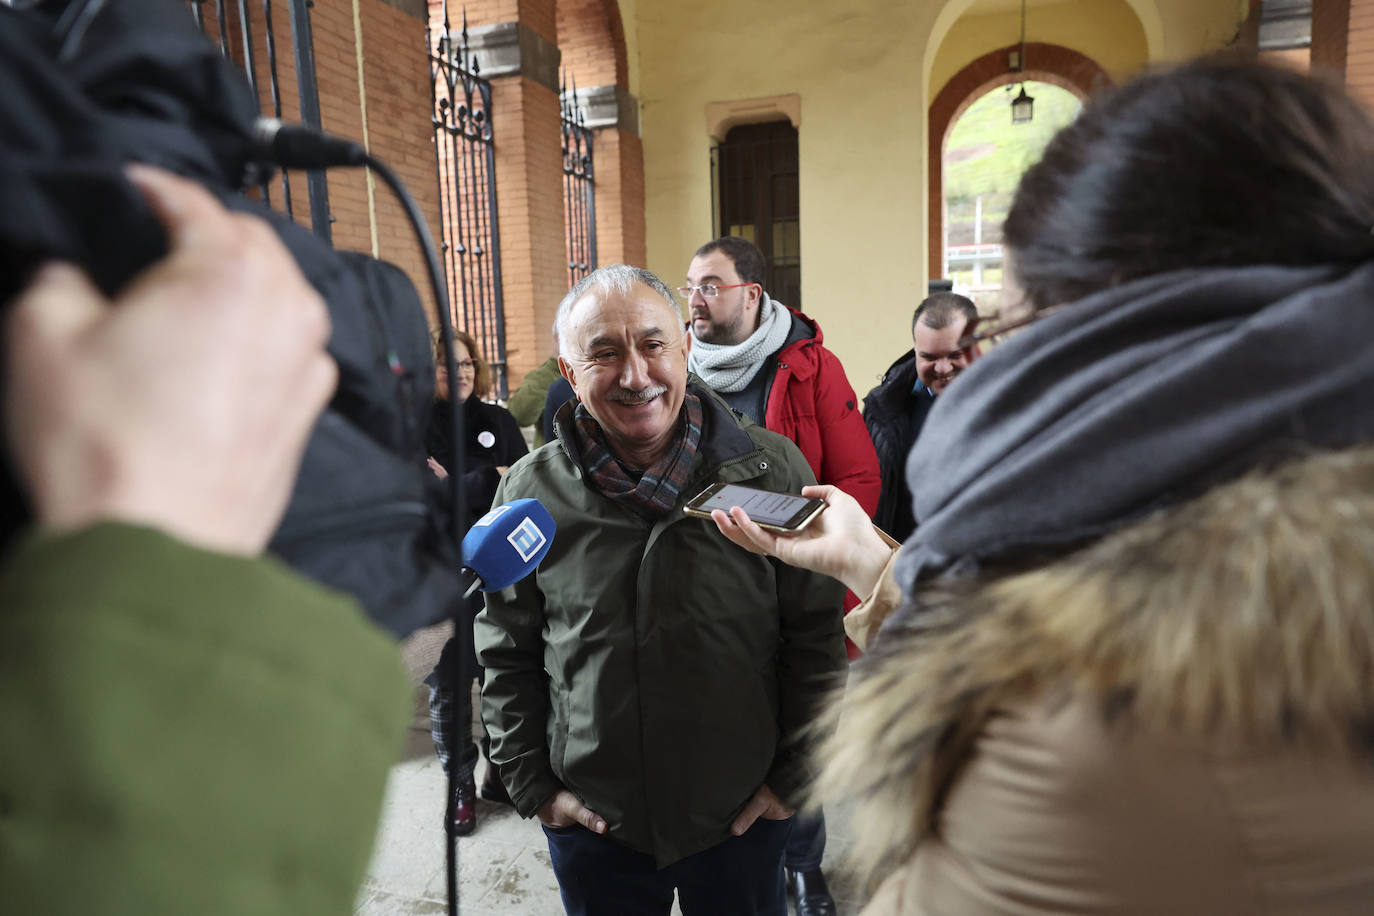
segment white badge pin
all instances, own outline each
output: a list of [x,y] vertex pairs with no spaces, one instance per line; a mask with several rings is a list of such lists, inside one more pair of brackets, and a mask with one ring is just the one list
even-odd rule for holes
[[488,430],[484,430],[478,434],[477,441],[482,447],[490,449],[494,446],[496,440],[494,434]]

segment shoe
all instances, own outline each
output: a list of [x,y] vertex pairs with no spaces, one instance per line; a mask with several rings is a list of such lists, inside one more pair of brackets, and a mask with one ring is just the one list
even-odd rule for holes
[[496,803],[506,805],[513,804],[494,764],[488,763],[485,775],[478,794],[480,798]]
[[793,897],[796,905],[797,916],[837,916],[837,907],[829,891],[823,874],[819,868],[805,872],[800,872],[786,869],[788,894]]
[[476,789],[473,778],[469,775],[466,779],[460,780],[455,790],[454,803],[451,810],[450,827],[453,834],[457,836],[466,836],[472,834],[476,827],[477,822],[476,813]]

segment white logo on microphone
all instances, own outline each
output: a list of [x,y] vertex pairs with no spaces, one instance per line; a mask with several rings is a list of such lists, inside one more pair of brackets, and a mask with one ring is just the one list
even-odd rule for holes
[[527,562],[539,552],[548,540],[532,519],[526,518],[507,537],[508,541],[521,557],[522,561]]

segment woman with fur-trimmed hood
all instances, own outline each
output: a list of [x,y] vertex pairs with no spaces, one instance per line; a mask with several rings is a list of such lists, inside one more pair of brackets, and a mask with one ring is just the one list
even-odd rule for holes
[[1340,89],[1296,73],[1220,57],[1146,76],[1091,102],[1022,179],[1004,230],[1016,280],[1039,320],[980,360],[939,399],[907,464],[920,528],[894,553],[841,492],[812,487],[832,504],[813,529],[791,540],[763,533],[737,510],[716,522],[736,542],[836,576],[869,600],[848,617],[852,637],[871,646],[833,710],[820,797],[856,799],[853,858],[876,892],[866,914],[1325,914],[1374,912],[1374,233],[1374,124]]

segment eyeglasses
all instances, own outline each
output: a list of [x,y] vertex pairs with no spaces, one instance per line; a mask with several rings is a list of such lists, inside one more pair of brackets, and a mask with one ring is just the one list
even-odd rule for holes
[[1003,324],[995,325],[986,331],[978,332],[977,329],[982,319],[980,315],[969,321],[965,334],[956,345],[959,350],[973,350],[981,343],[1029,325],[1063,309],[1065,305],[1058,305],[1035,311],[1019,319]]
[[[475,371],[475,362],[469,359],[457,362],[456,367],[459,373],[470,372]],[[437,368],[441,371],[448,371],[444,361],[441,356],[437,363]]]
[[694,292],[699,292],[706,299],[715,298],[721,290],[756,285],[752,283],[738,283],[726,285],[706,284],[695,286],[687,286],[675,288],[678,294],[683,300],[689,300]]

